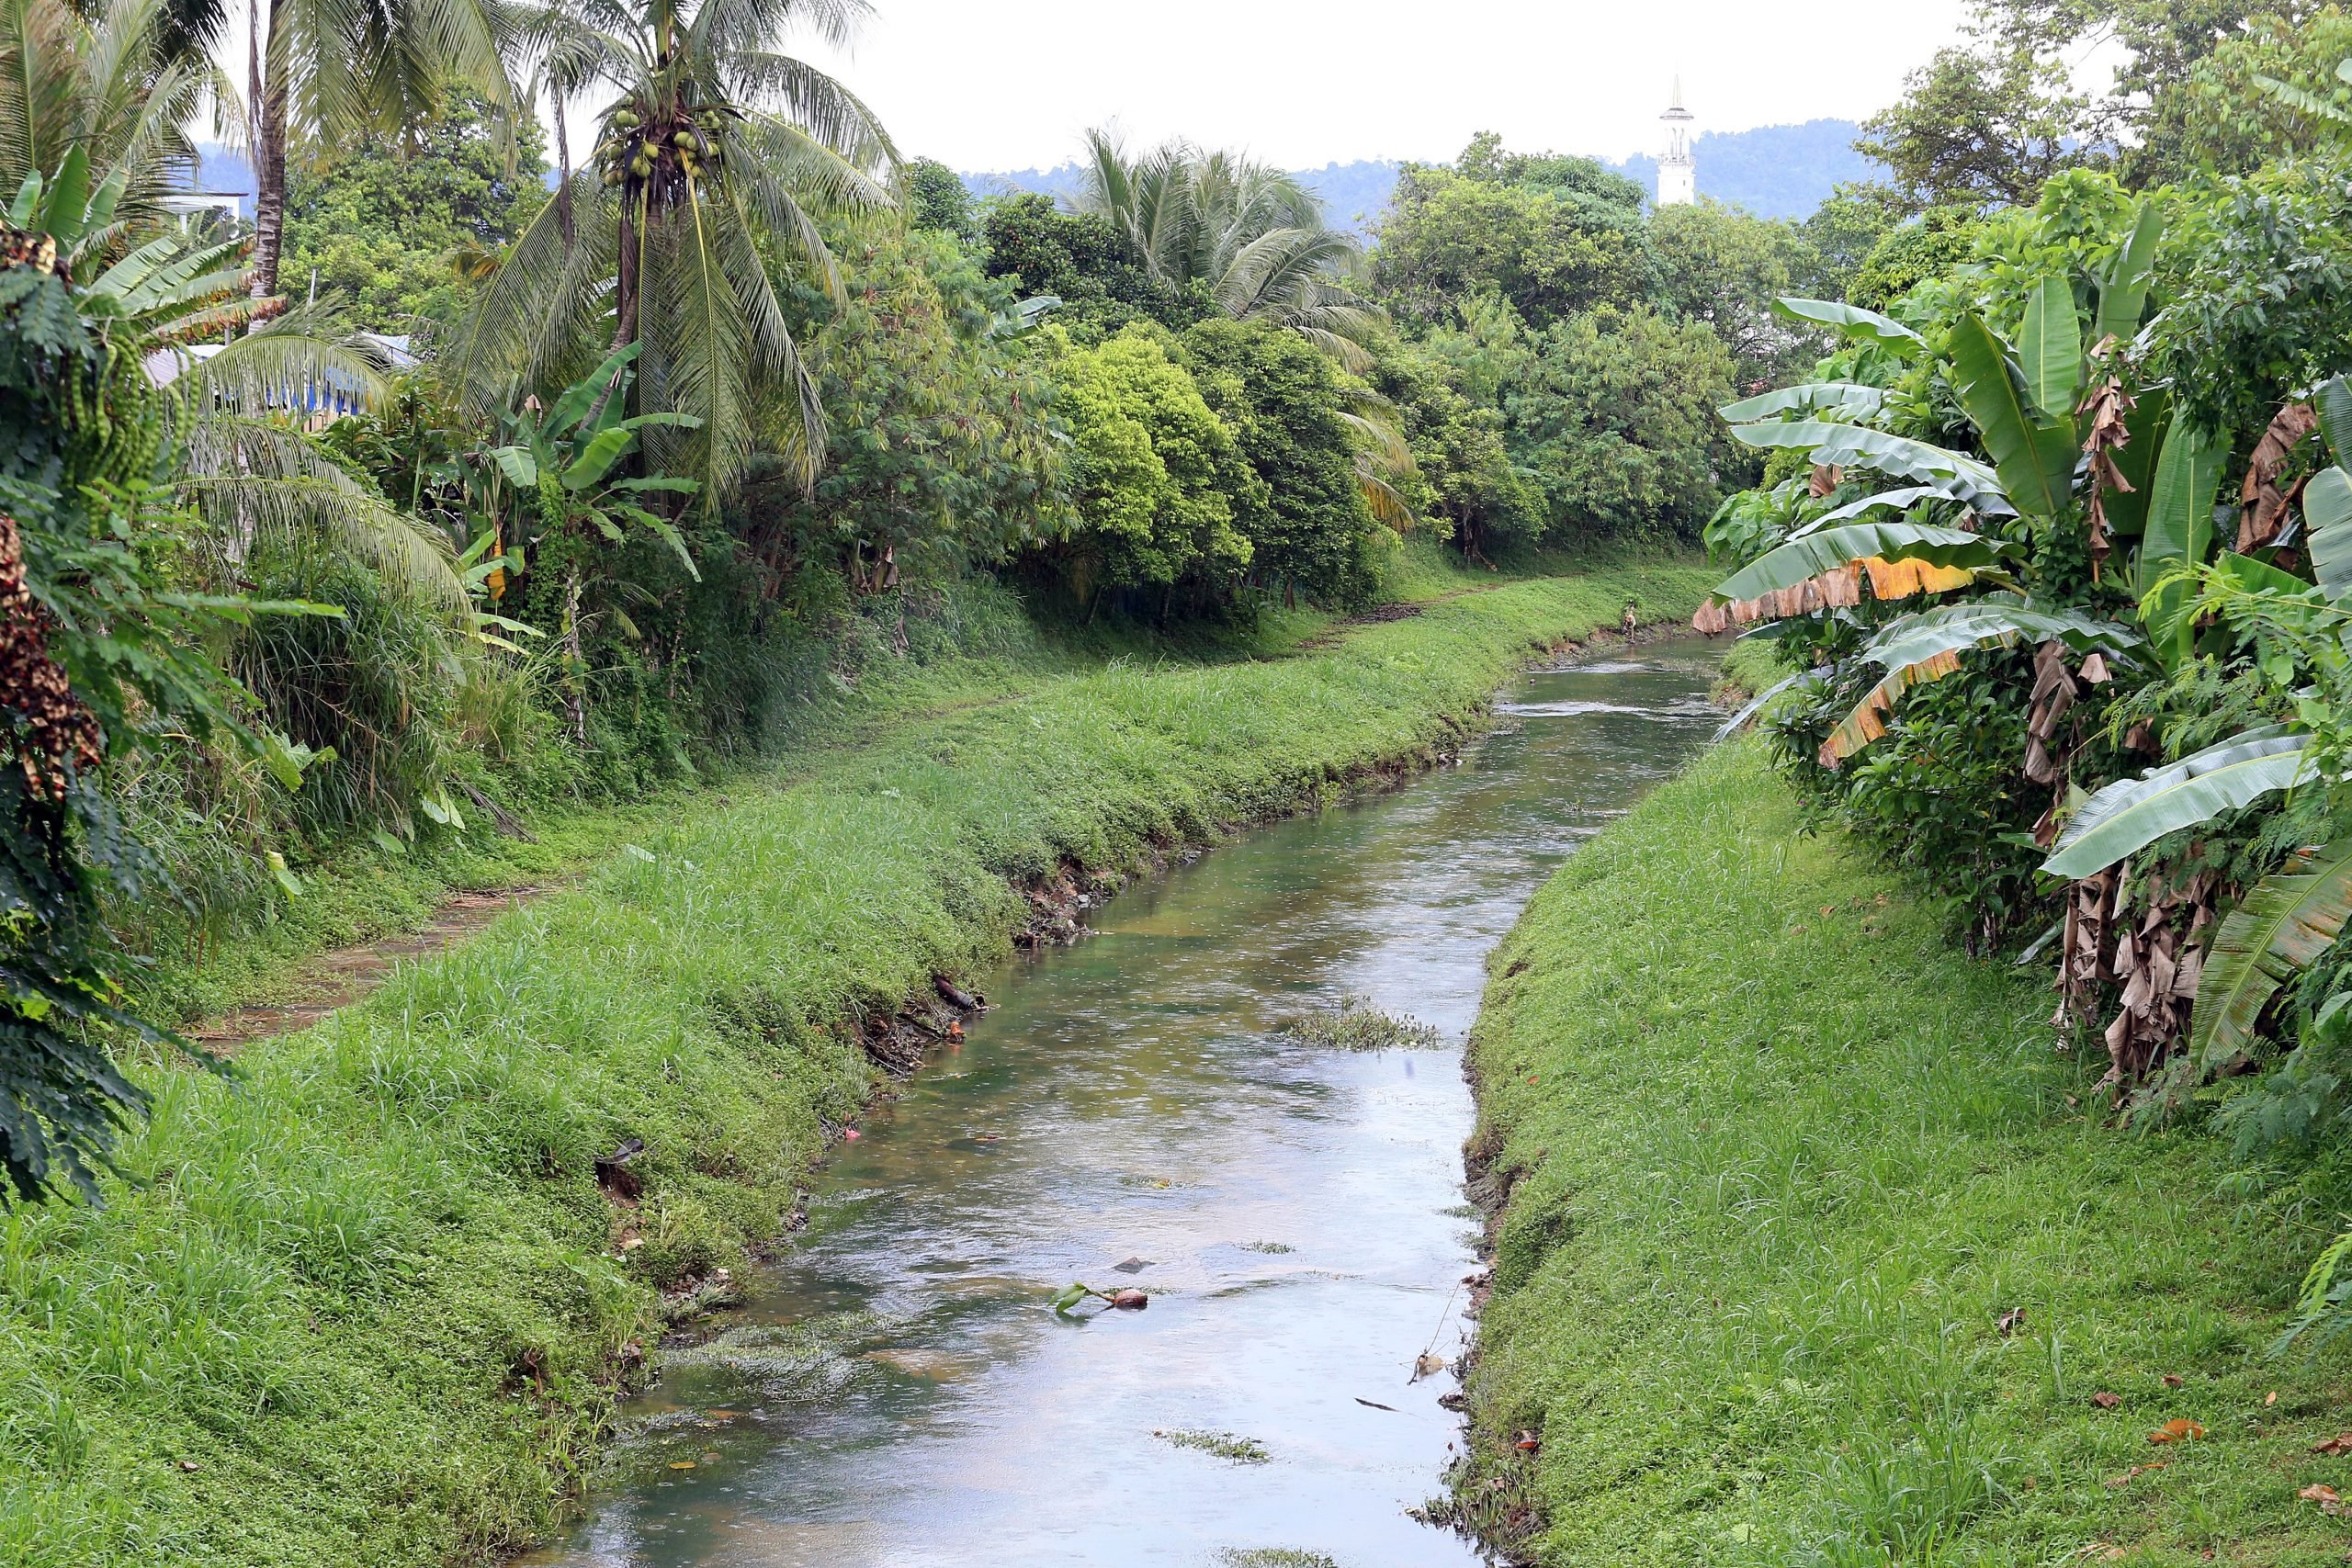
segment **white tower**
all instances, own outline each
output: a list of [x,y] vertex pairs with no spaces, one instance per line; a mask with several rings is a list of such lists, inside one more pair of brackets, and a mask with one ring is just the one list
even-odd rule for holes
[[1659,207],[1696,204],[1695,164],[1690,150],[1690,126],[1694,117],[1684,107],[1681,84],[1678,75],[1674,81],[1672,103],[1661,118],[1666,129],[1666,146],[1658,164],[1657,203]]

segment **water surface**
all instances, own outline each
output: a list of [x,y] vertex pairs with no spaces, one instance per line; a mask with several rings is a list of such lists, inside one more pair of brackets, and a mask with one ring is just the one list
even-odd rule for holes
[[[1215,1564],[1280,1548],[1351,1568],[1474,1563],[1470,1548],[1406,1513],[1438,1488],[1460,1425],[1439,1403],[1452,1374],[1411,1380],[1418,1354],[1458,1355],[1477,1225],[1463,1196],[1460,1149],[1474,1118],[1458,1056],[1483,985],[1483,959],[1548,872],[1701,745],[1720,716],[1704,701],[1717,650],[1672,643],[1523,677],[1498,705],[1498,728],[1454,766],[1376,799],[1261,830],[1114,901],[1081,944],[1021,963],[978,982],[999,1006],[865,1122],[813,1179],[808,1227],[707,1347],[672,1358],[661,1385],[627,1411],[632,1426],[572,1542],[535,1561],[565,1568],[851,1568],[1074,1562]],[[1304,1047],[1279,1025],[1351,992],[1437,1027],[1438,1044],[1369,1055]],[[1148,1309],[1057,1319],[1047,1301],[1070,1280],[1150,1292]],[[1170,1441],[1182,1433],[1244,1438],[1264,1452],[1259,1463]]]

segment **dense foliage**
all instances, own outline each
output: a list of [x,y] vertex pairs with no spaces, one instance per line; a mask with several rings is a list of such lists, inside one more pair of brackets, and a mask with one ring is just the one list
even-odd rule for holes
[[[1801,383],[1725,407],[1738,440],[1773,454],[1763,485],[1726,502],[1708,534],[1731,575],[1700,625],[1764,624],[1796,675],[1770,711],[1777,750],[1814,825],[1846,828],[1939,898],[1971,947],[2051,953],[2058,968],[2056,1024],[2104,1051],[2115,1105],[2134,1119],[2212,1108],[2267,1182],[2287,1179],[2339,1116],[2346,966],[2335,945],[2352,911],[2352,818],[2341,785],[2352,682],[2341,637],[2352,573],[2352,311],[2345,248],[2352,122],[2340,99],[2352,65],[2312,59],[2344,27],[2333,7],[2303,19],[2256,6],[2188,27],[2177,8],[2118,6],[2114,22],[2143,104],[2060,100],[2009,81],[2000,95],[2042,117],[2023,138],[1980,137],[1964,155],[1909,130],[1907,193],[1952,205],[1879,240],[1838,301],[1788,299],[1784,313],[1836,329],[1840,344]],[[2071,36],[2075,9],[1987,5],[1979,23],[2030,65],[2034,40]],[[2346,1325],[2340,1247],[2313,1269],[2302,1327],[2331,1334]],[[1962,120],[1939,96],[1968,62],[1946,59],[1883,124]],[[2150,140],[2117,157],[2076,134],[2084,124],[2129,122]],[[2244,99],[2224,114],[2215,84],[2228,82]],[[2166,171],[2183,177],[2134,194],[2133,184]]]

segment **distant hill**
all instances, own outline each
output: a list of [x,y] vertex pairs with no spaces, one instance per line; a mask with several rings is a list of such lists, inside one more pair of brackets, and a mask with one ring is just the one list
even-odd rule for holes
[[[1876,166],[1851,149],[1860,126],[1850,120],[1819,119],[1798,125],[1762,127],[1743,131],[1701,135],[1693,144],[1700,193],[1764,217],[1802,219],[1814,211],[1838,183],[1871,177]],[[1360,160],[1294,172],[1318,193],[1329,222],[1363,233],[1386,208],[1401,164],[1388,160]],[[1053,168],[964,175],[967,186],[978,196],[1015,191],[1039,192],[1065,199],[1079,189],[1080,167],[1071,162]],[[1623,162],[1600,161],[1655,192],[1657,159],[1639,154]]]

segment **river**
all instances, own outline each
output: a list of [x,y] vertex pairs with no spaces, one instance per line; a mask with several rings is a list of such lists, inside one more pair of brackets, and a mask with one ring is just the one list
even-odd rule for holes
[[[562,1568],[849,1568],[1077,1562],[1363,1567],[1476,1563],[1468,1545],[1407,1515],[1438,1487],[1461,1424],[1441,1403],[1452,1372],[1412,1380],[1417,1355],[1458,1356],[1478,1224],[1464,1200],[1461,1146],[1475,1119],[1459,1057],[1484,985],[1484,958],[1546,874],[1702,744],[1721,717],[1705,700],[1719,650],[1679,640],[1526,674],[1497,704],[1497,728],[1454,765],[1373,799],[1261,829],[1118,897],[1078,945],[1021,961],[976,982],[995,1003],[813,1175],[807,1230],[640,1399],[571,1540],[529,1561]],[[1280,1028],[1350,993],[1436,1027],[1437,1041],[1376,1054],[1309,1047]],[[1048,1300],[1069,1281],[1148,1292],[1147,1309],[1057,1315]]]

